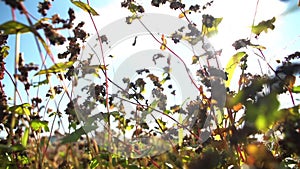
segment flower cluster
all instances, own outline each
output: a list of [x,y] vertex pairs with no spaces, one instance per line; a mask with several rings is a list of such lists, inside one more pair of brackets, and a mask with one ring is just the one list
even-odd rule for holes
[[52,5],[50,1],[46,1],[42,2],[39,2],[38,7],[38,12],[42,14],[44,16],[48,15],[47,14],[47,12],[51,7]]

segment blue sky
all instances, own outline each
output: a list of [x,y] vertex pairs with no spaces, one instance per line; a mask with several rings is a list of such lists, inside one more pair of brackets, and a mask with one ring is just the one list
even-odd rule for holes
[[[31,33],[21,34],[20,50],[24,55],[25,63],[29,63],[32,62],[37,63],[41,66],[41,59],[39,54],[37,48],[33,35]],[[51,17],[54,14],[58,13],[61,18],[68,18],[68,9],[73,8],[77,12],[81,10],[74,5],[68,0],[56,0],[52,2],[52,6],[48,12],[47,17]],[[11,34],[8,40],[8,44],[10,47],[9,55],[6,59],[6,68],[9,72],[13,72],[14,68],[14,57],[15,53],[14,49],[15,43],[15,36]],[[3,1],[0,1],[0,9],[1,13],[0,18],[0,22],[1,24],[10,20],[12,20],[12,13],[10,7],[6,5]],[[31,15],[36,16],[34,17],[39,18],[42,16],[37,11],[38,0],[26,0],[24,2],[25,6]],[[98,7],[103,7],[107,5],[113,1],[107,0],[102,0],[100,1],[91,1],[91,5]],[[6,85],[7,95],[12,96],[13,90],[9,90],[13,85],[7,75],[4,80]],[[15,12],[16,16],[16,20],[25,24],[28,25],[28,23],[24,15],[20,14],[20,13],[17,9]],[[48,57],[47,61],[48,65],[46,66],[50,66],[53,64]],[[52,51],[54,54],[57,53],[55,47],[52,47]],[[33,23],[36,22],[33,18]],[[37,79],[35,77],[35,82]]]
[[[25,59],[25,63],[29,63],[32,62],[36,63],[40,66],[42,62],[35,42],[34,37],[31,33],[21,34],[20,51],[23,55]],[[61,18],[68,18],[68,9],[73,8],[76,14],[80,13],[80,9],[67,0],[56,0],[52,2],[52,8],[48,12],[47,17],[51,17],[54,14],[58,13]],[[9,54],[5,60],[6,64],[6,69],[11,73],[12,77],[14,72],[15,46],[15,35],[10,35],[8,40],[8,44],[10,48]],[[0,24],[12,20],[12,15],[10,7],[6,5],[3,1],[0,1],[0,9],[1,13],[0,18]],[[24,3],[29,13],[39,19],[42,15],[37,12],[37,6],[39,1],[35,0],[26,0]],[[13,98],[14,88],[9,76],[5,75],[5,77],[2,84],[6,85],[4,89],[8,97]],[[101,9],[113,1],[109,0],[102,0],[100,1],[91,1],[91,5]],[[18,87],[24,104],[26,102],[32,103],[27,98],[26,94],[24,90],[24,85],[18,82]],[[16,10],[15,12],[17,21],[21,22],[28,25],[27,19]],[[44,98],[49,88],[47,85],[47,87],[41,86],[39,93],[39,97]],[[31,98],[37,95],[36,94],[37,88],[31,88],[29,93]],[[69,101],[67,100],[62,104],[60,112],[67,108],[65,104]],[[38,76],[28,80],[31,81],[36,82],[40,81]],[[48,56],[47,58],[47,67],[53,65]],[[55,104],[50,101],[49,108],[55,108]],[[54,54],[54,56],[57,52],[56,47],[51,47]],[[11,106],[13,102],[12,100],[7,101]],[[41,75],[41,80],[45,79],[45,75]],[[21,102],[17,96],[17,103],[20,104]],[[52,119],[47,119],[51,124]],[[37,72],[33,71],[30,76]],[[79,21],[78,22],[82,19],[78,16]],[[31,21],[36,22],[36,19]],[[64,128],[68,127],[65,124]],[[43,54],[45,55],[44,49]],[[59,62],[58,58],[56,61]],[[57,101],[61,98],[59,97]],[[84,14],[88,15],[87,13]]]

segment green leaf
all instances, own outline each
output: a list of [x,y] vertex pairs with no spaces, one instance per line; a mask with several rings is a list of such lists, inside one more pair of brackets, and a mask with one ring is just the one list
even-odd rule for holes
[[129,131],[133,129],[134,127],[134,125],[127,125],[125,129],[125,130],[129,130]]
[[21,143],[25,148],[27,145],[29,134],[29,128],[26,128],[21,139]]
[[93,169],[94,169],[99,166],[99,161],[95,158],[96,159],[92,159],[90,163],[90,168]]
[[28,116],[30,115],[30,111],[31,105],[28,103],[24,103],[24,104],[13,106],[9,108],[9,111],[14,112],[20,115],[28,115]]
[[39,82],[34,82],[33,88],[34,87],[38,87],[42,85],[47,85],[49,82],[49,80],[47,79],[44,80]]
[[267,121],[266,117],[263,115],[258,115],[257,120],[256,118],[255,124],[256,128],[260,130],[266,129],[268,127],[267,124],[268,124]]
[[98,119],[103,119],[105,118],[101,115],[103,114],[98,113],[100,114],[96,114],[88,117],[85,123],[88,125],[92,125],[94,122],[100,120]]
[[27,149],[21,144],[16,144],[12,146],[11,145],[11,150],[15,152],[25,151],[23,150]]
[[274,16],[272,19],[265,21],[260,22],[258,25],[252,26],[252,30],[251,30],[254,34],[259,35],[262,31],[263,33],[263,31],[267,33],[268,29],[269,29],[273,30],[275,27],[275,25],[273,24],[276,20],[276,19]]
[[32,32],[38,39],[41,42],[45,49],[48,55],[49,54],[52,58],[52,53],[46,42],[44,40],[36,30],[22,23],[15,21],[9,21],[0,25],[0,31],[2,30],[6,34],[12,34],[23,33]]
[[138,6],[132,3],[131,2],[128,8],[131,13],[136,13],[134,12],[138,11]]
[[6,22],[0,25],[0,30],[4,31],[5,34],[13,34],[22,33],[26,33],[31,31],[31,28],[29,26],[25,25],[22,23],[15,21],[9,21],[7,22]]
[[194,55],[192,58],[192,64],[196,64],[199,60],[199,56]]
[[48,122],[47,121],[33,120],[32,119],[30,126],[31,124],[31,126],[34,131],[39,131],[37,130],[44,129],[47,133],[49,131],[48,124]]
[[83,2],[79,1],[75,1],[71,0],[72,3],[83,10],[90,13],[94,16],[100,15],[91,7],[91,6]]
[[127,166],[125,166],[129,169],[139,169],[141,168],[136,165],[132,164],[131,164]]
[[276,121],[276,120],[280,119],[283,114],[278,109],[280,104],[277,98],[277,94],[275,93],[271,93],[263,97],[259,98],[258,99],[256,103],[248,102],[245,104],[246,110],[246,120],[249,122],[254,123],[257,129],[259,130],[266,131],[270,125]]
[[167,114],[173,113],[169,110],[166,110],[162,113]]
[[139,19],[142,17],[135,14],[134,14],[131,16],[126,17],[126,22],[127,24],[131,24],[135,19]]
[[300,86],[294,86],[292,90],[293,93],[300,93]]
[[8,56],[9,52],[8,52],[10,48],[9,46],[2,46],[2,48],[0,52],[3,58],[6,58]]
[[71,61],[67,62],[61,62],[54,65],[49,68],[50,69],[41,70],[35,74],[35,76],[38,75],[50,73],[52,73],[65,72],[67,68],[71,67],[74,63],[74,61]]
[[235,54],[234,54],[229,61],[226,66],[226,69],[225,69],[228,74],[228,79],[225,84],[226,87],[229,87],[233,76],[235,70],[237,66],[240,62],[240,59],[244,57],[246,54],[246,52],[239,52]]
[[212,27],[207,27],[204,23],[202,26],[202,35],[205,35],[207,37],[211,37],[217,33],[218,33],[218,26],[221,22],[223,19],[224,18],[214,18],[212,25]]
[[64,137],[61,141],[62,144],[76,142],[81,136],[82,135],[90,132],[91,131],[92,131],[98,128],[97,126],[83,126],[76,130],[72,133],[71,134]]
[[29,164],[30,163],[30,159],[25,155],[18,155],[17,158],[22,164],[23,165]]
[[159,126],[159,127],[162,131],[163,132],[167,130],[166,123],[167,122],[165,122],[161,119],[157,119],[156,121]]

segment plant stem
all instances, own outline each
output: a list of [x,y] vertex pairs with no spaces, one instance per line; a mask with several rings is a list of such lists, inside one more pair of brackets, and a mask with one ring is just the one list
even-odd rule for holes
[[17,90],[17,86],[18,76],[17,77],[18,70],[20,50],[20,33],[18,33],[16,34],[15,45],[15,67],[14,72],[15,70],[14,75],[15,84],[14,97],[14,105],[16,105]]
[[[17,87],[18,75],[17,77],[18,69],[19,57],[20,41],[20,33],[18,33],[16,34],[15,43],[15,58],[14,79],[15,83],[14,96],[14,107],[17,103]],[[9,144],[13,145],[13,141],[14,131],[13,131],[15,124],[16,119],[15,116],[15,112],[13,111],[11,112],[12,117],[10,127],[10,131],[8,139],[8,144]]]
[[[109,94],[108,92],[109,88],[108,81],[109,83],[107,71],[108,70],[104,69],[105,83],[105,89],[106,87],[105,96],[105,103],[108,115],[108,120],[107,127],[109,131],[108,134],[109,148],[113,149],[111,144],[109,143],[112,143],[112,136],[110,131],[111,129],[110,118],[109,101]],[[106,66],[105,58],[103,49],[101,37],[99,32],[96,26],[96,24],[93,18],[93,17],[89,11],[89,16],[92,22],[94,28],[96,32],[98,40],[100,47],[100,51],[103,65]],[[112,155],[113,154],[109,153],[109,168],[111,169],[113,168],[112,163]],[[89,5],[90,4],[89,0],[87,0],[87,4]]]

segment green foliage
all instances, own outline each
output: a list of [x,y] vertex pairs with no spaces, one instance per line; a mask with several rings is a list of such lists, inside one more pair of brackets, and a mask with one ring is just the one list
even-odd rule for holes
[[72,133],[64,137],[61,141],[62,144],[70,143],[75,142],[83,135],[92,131],[98,128],[96,127],[98,126],[83,126],[76,130]]
[[275,28],[274,23],[276,20],[276,19],[274,16],[272,19],[265,21],[261,21],[258,25],[252,26],[252,32],[257,35],[261,35],[259,34],[264,31],[265,32],[267,33],[268,32],[268,28],[269,29],[273,30]]
[[51,57],[52,55],[51,51],[45,41],[38,33],[35,29],[31,27],[17,21],[9,21],[0,25],[0,29],[2,32],[3,30],[5,34],[14,34],[23,33],[32,32],[38,39],[41,42],[48,54],[50,54]]
[[15,21],[10,21],[6,22],[0,25],[0,30],[4,31],[5,34],[11,34],[24,33],[31,32],[31,28],[29,26],[25,25],[22,23]]
[[29,116],[30,115],[30,111],[31,105],[28,103],[24,103],[24,104],[13,106],[9,108],[9,111],[16,113],[20,115],[25,115]]
[[50,67],[49,69],[41,70],[35,74],[35,76],[38,75],[46,74],[51,73],[61,73],[66,71],[66,69],[72,66],[73,66],[74,62],[75,61],[71,61],[67,62],[64,62],[58,63]]
[[99,163],[97,159],[92,159],[90,163],[90,168],[93,169],[95,169],[98,165],[99,167]]
[[42,129],[43,129],[47,132],[49,132],[48,123],[47,121],[33,120],[32,120],[30,124],[30,125],[34,131],[38,131]]
[[250,122],[255,124],[255,125],[258,130],[267,131],[267,130],[271,124],[280,119],[280,114],[278,111],[279,106],[279,102],[276,97],[276,93],[272,93],[268,95],[261,98],[258,98],[256,102],[254,104],[250,101],[246,102],[245,105],[247,111],[246,112],[246,120]]
[[99,15],[91,6],[81,1],[77,1],[71,0],[72,3],[83,10],[89,13],[90,13],[95,16]]
[[296,93],[300,93],[300,86],[294,86],[292,90],[292,92]]
[[5,58],[8,56],[9,52],[8,52],[10,48],[8,47],[10,46],[3,46],[0,52],[4,59]]
[[225,86],[228,87],[230,86],[230,83],[232,79],[234,73],[237,67],[240,62],[241,59],[247,55],[246,52],[239,52],[235,54],[234,54],[228,62],[226,66],[226,71],[228,74],[228,79],[225,83]]
[[27,145],[29,134],[29,128],[26,128],[23,134],[21,142],[24,147],[28,146]]
[[224,18],[214,18],[213,16],[209,15],[203,15],[202,26],[202,35],[209,37],[210,37],[216,34],[217,32],[218,34],[218,25],[220,24],[223,19]]

